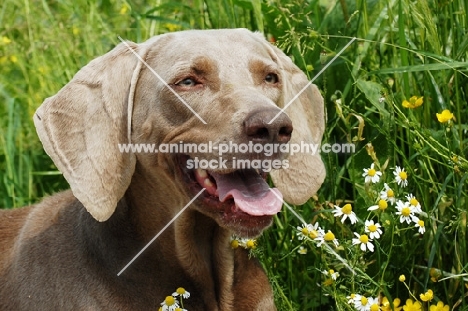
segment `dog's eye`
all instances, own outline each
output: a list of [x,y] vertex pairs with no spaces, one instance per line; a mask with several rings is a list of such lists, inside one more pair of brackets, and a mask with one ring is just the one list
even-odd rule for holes
[[270,83],[272,83],[273,84],[278,82],[278,75],[273,73],[270,73],[265,76],[265,82]]
[[181,86],[188,87],[195,86],[197,83],[195,79],[191,78],[186,78],[182,80],[181,81],[176,83],[176,85]]

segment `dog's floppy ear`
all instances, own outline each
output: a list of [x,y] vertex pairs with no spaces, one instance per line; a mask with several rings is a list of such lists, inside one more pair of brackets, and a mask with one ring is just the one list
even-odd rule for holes
[[[325,126],[324,109],[324,104],[323,99],[318,89],[315,85],[311,84],[284,110],[293,122],[293,131],[290,143],[302,145],[300,143],[313,144],[317,149],[315,154],[309,153],[296,153],[288,157],[289,165],[288,169],[274,170],[270,174],[275,185],[282,193],[285,201],[297,205],[305,203],[320,187],[324,180],[326,174],[324,165],[319,153],[320,146]],[[309,82],[305,74],[280,50],[273,46],[273,48],[279,63],[282,68],[281,74],[281,78],[283,85],[283,96],[280,102],[280,108],[285,107]]]
[[45,150],[69,183],[74,195],[97,221],[105,221],[112,215],[118,202],[123,196],[130,183],[134,171],[136,160],[132,153],[121,153],[117,144],[129,143],[133,97],[142,64],[129,48],[143,56],[144,52],[142,47],[129,42],[127,47],[123,42],[106,54],[93,60],[76,74],[73,79],[54,96],[46,99],[33,116],[36,129]]

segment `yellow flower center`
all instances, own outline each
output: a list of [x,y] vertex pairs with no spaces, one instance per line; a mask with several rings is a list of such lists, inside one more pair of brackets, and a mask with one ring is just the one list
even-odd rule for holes
[[380,199],[378,203],[379,208],[380,210],[384,210],[388,207],[388,203],[385,200],[381,199]]
[[377,226],[374,224],[372,224],[368,226],[369,231],[372,232],[376,232],[377,230]]
[[362,298],[361,296],[361,302],[362,306],[363,306],[367,305],[368,301],[368,299],[367,298],[363,296]]
[[184,288],[180,287],[178,288],[177,288],[176,292],[180,295],[186,294],[184,293],[186,292]]
[[246,244],[247,248],[252,249],[256,248],[255,247],[255,241],[253,240],[248,240]]
[[231,243],[231,248],[234,249],[238,248],[239,244],[238,240],[232,240]]
[[367,235],[363,234],[365,235],[361,235],[359,239],[360,241],[360,242],[364,243],[368,243],[369,239]]
[[330,231],[328,231],[324,236],[324,240],[327,241],[333,241],[335,239],[335,235]]
[[403,274],[399,276],[399,281],[401,282],[405,282],[406,278],[405,275],[404,276]]
[[407,178],[407,173],[403,171],[399,173],[399,177],[403,180],[406,180]]
[[417,199],[416,198],[412,198],[410,201],[410,204],[414,206],[417,206],[419,203]]
[[411,211],[409,207],[405,207],[401,210],[401,214],[406,217],[408,217],[411,213]]
[[392,189],[388,189],[387,192],[387,197],[392,198],[390,197],[394,197],[394,191]]
[[330,269],[329,272],[330,276],[331,275],[335,273],[333,269]]
[[165,299],[165,303],[167,306],[171,306],[175,304],[175,298],[172,296],[167,296]]
[[420,227],[424,227],[424,221],[423,220],[419,220],[418,223],[418,224]]
[[311,230],[309,233],[309,237],[312,239],[314,239],[318,237],[318,232],[315,230]]
[[352,213],[352,208],[351,204],[347,204],[345,205],[344,205],[342,209],[341,209],[343,213],[348,215]]
[[372,168],[370,169],[369,169],[367,173],[369,177],[370,176],[372,177],[376,174],[376,170]]
[[305,227],[303,229],[302,227],[301,233],[304,235],[308,235],[309,234],[309,230]]
[[380,308],[378,304],[373,304],[372,306],[371,304],[370,311],[378,311]]

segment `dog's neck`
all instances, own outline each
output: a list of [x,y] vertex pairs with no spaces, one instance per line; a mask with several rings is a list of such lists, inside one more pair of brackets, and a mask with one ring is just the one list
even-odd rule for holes
[[[174,189],[170,189],[171,185],[154,179],[148,180],[146,175],[135,173],[134,179],[145,179],[132,182],[124,200],[133,204],[125,208],[128,218],[134,220],[136,234],[144,240],[149,241],[160,232],[160,235],[146,251],[148,257],[154,256],[155,262],[161,255],[160,248],[167,248],[167,245],[172,245],[170,252],[164,252],[173,257],[168,259],[178,264],[191,280],[194,286],[202,297],[204,304],[211,310],[232,310],[233,296],[232,291],[234,279],[234,252],[230,246],[231,232],[221,227],[212,219],[189,207],[176,217],[177,212],[181,210],[187,202],[183,202],[179,196],[168,197],[170,193],[174,193]],[[175,284],[174,291],[178,286],[187,287],[183,284]],[[172,218],[174,222],[164,229]],[[132,185],[139,185],[133,188]]]

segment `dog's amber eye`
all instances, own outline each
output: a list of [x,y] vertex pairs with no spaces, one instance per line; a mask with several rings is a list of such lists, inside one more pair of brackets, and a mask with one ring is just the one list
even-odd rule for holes
[[278,82],[278,75],[273,73],[270,73],[265,76],[265,82],[269,83],[273,83],[273,84]]

